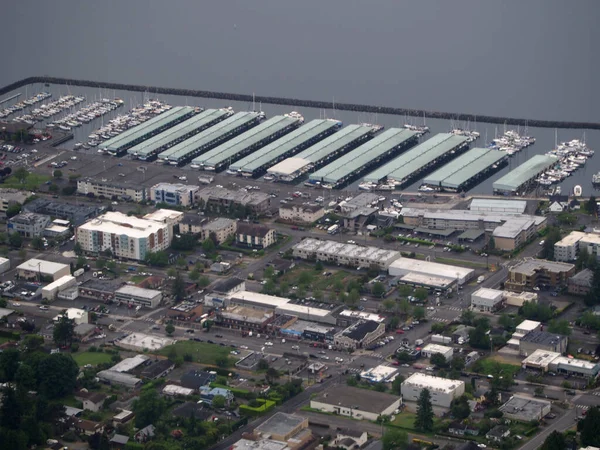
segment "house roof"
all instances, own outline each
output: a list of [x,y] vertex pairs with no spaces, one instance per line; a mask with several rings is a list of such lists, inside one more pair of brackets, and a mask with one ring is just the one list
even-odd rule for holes
[[237,233],[238,234],[248,235],[263,238],[270,232],[270,228],[266,226],[257,224],[251,224],[242,222],[238,222]]
[[234,277],[229,277],[219,281],[213,286],[212,291],[222,293],[226,293],[243,283],[244,283],[244,280]]
[[180,379],[181,386],[192,389],[198,389],[202,386],[209,384],[217,375],[204,371],[199,371],[193,370],[183,375]]
[[86,399],[86,400],[91,402],[97,404],[104,401],[107,397],[106,395],[100,392],[94,392],[89,395]]
[[129,437],[124,435],[117,434],[116,433],[110,441],[112,443],[121,444],[125,445],[129,441]]
[[393,404],[398,401],[399,397],[390,394],[378,392],[371,390],[358,388],[345,385],[335,385],[330,387],[324,392],[319,393],[313,400],[317,402],[332,405],[348,407],[356,410],[379,414]]
[[487,436],[501,437],[510,429],[506,426],[502,425],[497,425],[489,431],[486,435]]
[[172,414],[177,417],[184,417],[188,418],[193,415],[196,419],[201,420],[205,420],[212,415],[211,411],[207,409],[201,404],[194,402],[186,402],[172,411]]
[[154,378],[170,368],[174,367],[174,363],[167,359],[159,360],[145,369],[141,372],[141,376],[147,378]]

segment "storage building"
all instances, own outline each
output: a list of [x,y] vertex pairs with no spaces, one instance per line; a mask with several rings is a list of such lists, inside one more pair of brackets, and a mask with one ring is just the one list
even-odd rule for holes
[[310,407],[321,411],[349,417],[360,420],[364,419],[374,421],[380,416],[385,415],[391,415],[395,410],[399,408],[401,400],[399,396],[368,390],[348,386],[344,384],[335,384],[311,399]]
[[450,407],[452,400],[459,397],[465,393],[465,383],[460,380],[454,380],[428,375],[421,373],[414,373],[401,384],[401,393],[404,401],[413,402],[417,401],[423,389],[428,389],[430,392],[432,405],[446,408]]
[[76,278],[70,275],[66,275],[53,282],[42,288],[42,299],[51,301],[55,300],[58,293],[76,284]]

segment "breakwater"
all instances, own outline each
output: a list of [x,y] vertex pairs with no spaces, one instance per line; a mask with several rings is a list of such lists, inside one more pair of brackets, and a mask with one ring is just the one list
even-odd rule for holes
[[244,102],[259,102],[267,104],[302,107],[321,109],[330,109],[381,114],[452,120],[467,122],[484,122],[489,123],[548,128],[600,129],[600,123],[588,122],[560,121],[529,119],[469,114],[470,113],[446,112],[367,105],[362,104],[340,103],[279,97],[259,96],[199,90],[160,87],[73,79],[43,76],[25,78],[0,88],[0,96],[26,85],[37,83],[54,84],[141,92],[168,95],[186,96]]

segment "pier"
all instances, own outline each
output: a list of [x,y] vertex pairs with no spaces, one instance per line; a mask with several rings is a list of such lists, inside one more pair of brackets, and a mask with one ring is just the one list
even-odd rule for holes
[[1,105],[8,102],[21,96],[21,93],[17,93],[12,96],[2,100],[0,100],[0,105]]
[[0,89],[0,96],[29,84],[42,83],[132,91],[169,95],[187,96],[245,102],[259,102],[267,104],[304,107],[322,109],[331,109],[393,115],[408,116],[474,122],[481,122],[522,126],[549,128],[600,129],[600,122],[557,121],[481,115],[456,112],[442,112],[416,109],[398,108],[384,106],[318,101],[279,97],[245,95],[241,94],[186,89],[159,87],[94,81],[52,77],[30,77],[15,82]]

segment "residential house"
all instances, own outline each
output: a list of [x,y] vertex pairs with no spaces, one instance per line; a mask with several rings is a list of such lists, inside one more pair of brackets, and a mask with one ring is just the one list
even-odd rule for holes
[[457,436],[463,436],[468,435],[475,436],[479,435],[479,429],[470,425],[457,422],[452,422],[448,428],[448,433]]
[[338,429],[337,433],[333,441],[333,446],[342,448],[346,450],[354,450],[358,448],[362,448],[368,440],[368,435],[366,431],[358,430],[351,428]]
[[139,443],[144,443],[154,438],[155,434],[155,429],[154,425],[151,424],[139,430],[134,436],[135,441]]
[[210,386],[200,386],[200,396],[203,401],[211,405],[214,398],[219,395],[224,397],[227,405],[228,405],[234,400],[234,396],[229,389],[221,388],[217,387],[212,389]]
[[304,204],[292,203],[290,204],[282,204],[279,209],[279,215],[281,220],[295,223],[308,224],[315,222],[326,214],[322,205],[314,204]]
[[499,443],[504,439],[510,436],[510,430],[507,426],[503,425],[496,425],[486,434],[486,438],[490,441]]
[[101,423],[75,417],[70,417],[67,421],[69,428],[74,431],[78,434],[83,434],[87,436],[90,436],[96,433],[104,433],[104,425]]
[[592,270],[588,269],[584,269],[578,273],[568,279],[568,291],[570,294],[583,296],[588,294],[590,292],[593,280],[594,275]]
[[99,392],[95,392],[84,398],[82,402],[84,410],[89,410],[94,412],[98,412],[102,408],[107,397],[105,394]]
[[212,371],[211,372],[196,370],[191,370],[180,378],[180,382],[181,386],[192,389],[200,389],[200,387],[209,385],[211,382],[215,381],[217,376],[216,372]]
[[119,434],[115,434],[110,440],[109,442],[110,444],[111,450],[124,450],[129,440],[129,437],[124,435]]

